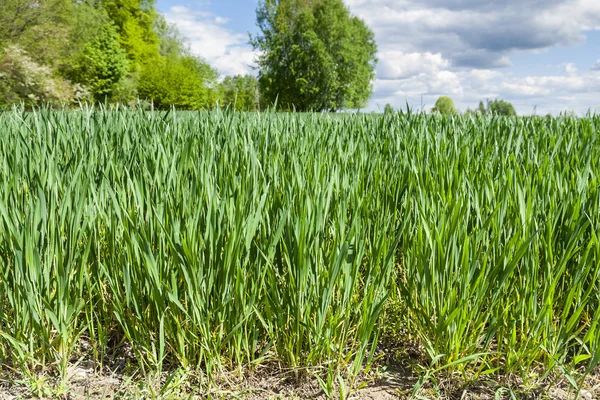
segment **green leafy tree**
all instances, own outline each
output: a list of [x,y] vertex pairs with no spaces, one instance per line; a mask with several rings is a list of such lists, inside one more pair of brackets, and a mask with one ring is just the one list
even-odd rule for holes
[[180,109],[203,109],[213,107],[217,99],[216,84],[218,73],[202,60],[191,56],[161,57],[156,63],[149,65],[142,71],[138,85],[138,93],[141,98],[152,102],[156,108],[167,108],[174,106]]
[[[154,7],[154,0],[97,0],[117,28],[119,36],[119,42],[126,52],[129,63],[129,74],[122,86],[122,90],[114,98],[120,102],[130,103],[136,100],[138,96],[143,95],[140,91],[140,85],[151,86],[153,82],[142,82],[141,80],[150,76],[155,76],[156,69],[164,66],[165,59],[161,57],[160,50],[161,45],[159,36],[155,30],[155,24],[158,14]],[[155,82],[154,87],[160,87],[159,82]],[[165,94],[165,98],[171,97]],[[177,59],[176,56],[170,59]],[[179,68],[174,65],[174,69]]]
[[238,75],[231,77],[227,77],[219,84],[219,96],[220,104],[225,107],[229,107],[234,110],[239,111],[255,111],[259,110],[259,97],[258,80],[254,76],[248,75],[243,76]]
[[87,86],[96,101],[112,100],[114,94],[118,92],[123,81],[126,77],[129,70],[129,66],[126,53],[119,43],[118,33],[113,25],[106,25],[95,39],[86,46],[79,59],[77,60],[79,64],[74,72],[74,80]]
[[89,95],[87,88],[79,84],[72,83],[74,61],[80,56],[87,43],[97,36],[100,28],[108,22],[106,13],[92,4],[90,0],[1,0],[0,5],[0,50],[2,61],[0,62],[1,88],[0,101],[5,105],[22,101],[27,105],[43,103],[47,105],[64,105],[77,100],[87,100]]
[[[172,105],[184,109],[210,108],[215,105],[221,89],[217,81],[218,73],[200,58],[191,55],[189,48],[180,32],[155,10],[152,0],[0,0],[0,103],[6,105],[23,101],[27,104],[47,103],[64,105],[79,100],[89,100],[127,103],[138,100],[138,96],[150,100],[159,108],[166,108]],[[226,91],[236,108],[257,109],[256,78],[245,78],[229,82],[232,90]]]
[[166,22],[163,16],[155,13],[152,18],[152,28],[158,44],[158,54],[148,53],[149,58],[141,58],[137,86],[137,92],[140,98],[150,101],[158,108],[167,108],[174,106],[180,109],[204,109],[213,107],[216,103],[219,96],[220,87],[217,82],[218,74],[211,66],[199,57],[192,55],[184,38],[175,26]]
[[103,14],[85,1],[59,0],[0,0],[0,48],[4,48],[10,45],[14,45],[25,51],[32,60],[41,65],[49,66],[52,70],[71,63],[72,57],[80,52],[86,43],[96,35],[99,27],[106,23],[107,19],[103,19]]
[[512,104],[503,100],[497,99],[492,101],[488,101],[488,105],[487,108],[488,112],[494,115],[507,116],[515,116],[516,114],[515,110]]
[[52,25],[56,28],[65,23],[65,17],[70,3],[65,0],[2,0],[0,3],[0,45],[6,45],[10,43],[23,45],[23,41],[29,41],[35,39],[39,40],[43,39],[47,27]]
[[393,113],[394,111],[393,107],[389,104],[389,103],[385,105],[384,109],[384,113],[387,114]]
[[331,111],[364,107],[371,94],[377,50],[373,34],[363,21],[356,17],[352,16],[341,0],[262,0],[257,10],[257,23],[261,33],[251,40],[254,47],[262,52],[258,59],[261,95],[267,104],[277,103],[279,109],[295,109],[299,111]]
[[158,36],[154,29],[154,25],[157,15],[153,5],[153,0],[100,0],[100,4],[104,7],[110,18],[117,27],[120,43],[125,49],[130,60],[135,65],[136,69],[141,67],[146,64],[156,62],[159,57],[160,44]]
[[457,113],[452,99],[446,96],[440,96],[437,100],[433,109],[432,108],[432,112],[436,112],[445,115],[451,115]]

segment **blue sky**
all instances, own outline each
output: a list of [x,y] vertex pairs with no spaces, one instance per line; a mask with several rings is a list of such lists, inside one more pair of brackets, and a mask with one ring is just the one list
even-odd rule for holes
[[[422,97],[425,109],[429,109],[440,94],[452,97],[459,109],[475,108],[480,100],[499,98],[511,101],[520,114],[531,114],[535,109],[538,114],[572,111],[581,114],[590,109],[600,112],[600,0],[344,0],[352,13],[363,19],[375,33],[379,49],[374,91],[368,110],[380,110],[388,102],[398,109],[408,103],[414,107],[420,107]],[[256,0],[157,0],[157,7],[188,39],[192,51],[206,59],[224,75],[256,73],[253,68],[256,55],[248,44],[248,33],[256,33],[255,20]]]

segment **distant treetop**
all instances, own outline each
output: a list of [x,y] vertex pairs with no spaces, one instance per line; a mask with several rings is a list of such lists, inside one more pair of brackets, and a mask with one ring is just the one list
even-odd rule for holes
[[432,112],[439,113],[443,115],[451,115],[457,113],[452,99],[446,96],[440,96],[436,102],[434,108],[433,106]]

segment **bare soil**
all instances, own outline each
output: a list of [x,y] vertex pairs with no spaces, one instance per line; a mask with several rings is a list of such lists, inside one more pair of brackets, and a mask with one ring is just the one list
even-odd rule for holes
[[[199,392],[188,384],[161,393],[160,384],[155,385],[145,382],[138,382],[115,375],[100,375],[93,372],[93,368],[79,365],[70,369],[68,384],[61,390],[57,384],[48,380],[48,390],[43,390],[36,396],[31,389],[31,385],[0,383],[0,400],[10,400],[39,398],[44,399],[94,400],[115,399],[144,399],[148,398],[167,399],[232,399],[255,400],[282,399],[313,399],[324,400],[328,398],[315,380],[294,381],[284,374],[278,373],[257,374],[242,381],[224,380],[222,388],[214,389],[209,393]],[[458,400],[511,399],[510,391],[499,389],[503,384],[491,381],[468,383],[448,377],[437,381],[437,391],[430,385],[425,385],[419,392],[420,398]],[[418,378],[405,369],[398,368],[389,370],[350,395],[347,400],[377,400],[410,399]],[[512,391],[516,399],[538,399],[565,400],[576,399],[587,400],[600,399],[600,374],[590,377],[578,397],[570,389],[567,381],[556,382],[552,387],[541,386],[529,391],[521,387]],[[333,398],[340,398],[336,392]]]

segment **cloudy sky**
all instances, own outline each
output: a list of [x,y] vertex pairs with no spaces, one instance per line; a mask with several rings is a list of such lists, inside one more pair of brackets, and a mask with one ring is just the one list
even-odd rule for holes
[[[345,0],[352,13],[362,18],[375,33],[379,50],[374,93],[369,104],[369,110],[381,109],[388,102],[398,109],[408,103],[412,107],[429,109],[440,95],[452,96],[458,109],[476,108],[480,100],[499,98],[511,101],[520,114],[555,113],[567,110],[581,114],[590,109],[600,112],[600,0]],[[255,20],[256,0],[157,0],[157,7],[188,39],[193,52],[205,58],[224,75],[252,73],[255,55],[248,43],[248,33],[256,34]]]

